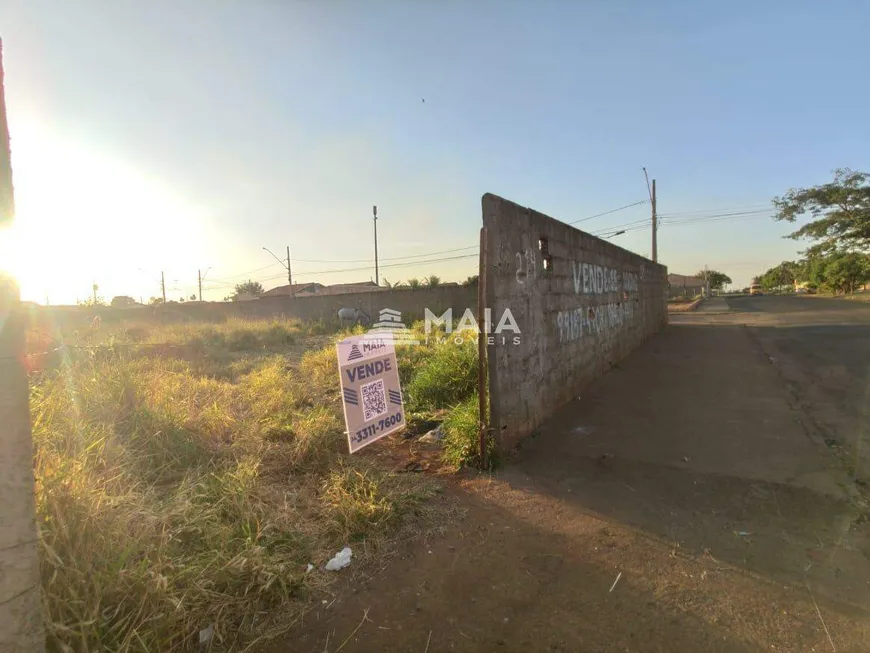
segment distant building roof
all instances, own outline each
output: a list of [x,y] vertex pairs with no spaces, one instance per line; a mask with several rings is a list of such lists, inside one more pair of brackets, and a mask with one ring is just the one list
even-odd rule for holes
[[260,296],[265,297],[285,296],[296,295],[303,292],[312,294],[325,287],[321,283],[312,282],[310,283],[301,283],[292,285],[292,294],[291,291],[291,286],[288,284],[276,287],[265,292]]
[[701,287],[706,286],[706,282],[703,278],[685,275],[673,274],[668,274],[668,282],[670,286]]
[[336,284],[319,288],[313,292],[302,292],[297,294],[300,296],[323,295],[332,295],[356,293],[367,292],[376,292],[388,290],[387,288],[376,285],[374,282],[364,282],[362,283],[356,283]]

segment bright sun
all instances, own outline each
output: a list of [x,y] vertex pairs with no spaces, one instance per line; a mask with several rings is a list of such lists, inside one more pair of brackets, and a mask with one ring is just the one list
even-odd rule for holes
[[98,282],[103,295],[131,293],[142,287],[143,279],[138,270],[142,266],[154,270],[190,255],[199,230],[191,212],[156,183],[109,156],[71,141],[53,138],[35,129],[13,131],[12,154],[16,209],[16,219],[12,228],[0,232],[0,266],[14,274],[21,286],[22,298],[42,302],[48,297],[52,303],[70,303],[89,295],[93,282]]

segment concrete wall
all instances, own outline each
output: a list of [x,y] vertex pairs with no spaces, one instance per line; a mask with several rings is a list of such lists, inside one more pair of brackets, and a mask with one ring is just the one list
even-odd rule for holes
[[514,345],[512,332],[493,333],[488,347],[490,423],[500,448],[509,448],[537,427],[560,406],[577,397],[584,386],[601,375],[667,323],[667,268],[556,220],[488,193],[482,197],[483,223],[487,230],[486,303],[491,308],[493,332],[509,308],[520,330],[519,343]]
[[376,322],[380,310],[386,308],[400,311],[405,325],[423,318],[424,308],[428,308],[439,315],[449,307],[460,317],[467,307],[473,309],[477,306],[476,287],[446,286],[413,290],[406,288],[372,292],[292,298],[286,297],[266,297],[250,301],[234,302],[196,302],[165,305],[156,310],[152,307],[113,308],[109,307],[90,308],[66,306],[50,307],[46,309],[50,317],[60,325],[82,325],[95,315],[100,315],[105,324],[125,320],[136,321],[222,321],[231,317],[254,318],[291,318],[337,322],[337,311],[344,307],[361,308]]

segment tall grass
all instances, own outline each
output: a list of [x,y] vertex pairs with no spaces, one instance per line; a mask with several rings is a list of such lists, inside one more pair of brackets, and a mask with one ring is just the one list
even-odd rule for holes
[[42,577],[49,646],[52,651],[177,651],[197,649],[199,630],[214,627],[213,650],[234,649],[243,638],[261,629],[265,613],[276,608],[301,609],[311,591],[329,580],[323,572],[305,573],[307,563],[321,564],[345,543],[362,538],[374,543],[415,521],[435,487],[419,475],[396,476],[346,454],[333,346],[300,356],[299,341],[308,335],[297,325],[269,322],[229,322],[219,325],[187,325],[112,334],[99,350],[86,347],[98,342],[90,333],[84,349],[69,349],[56,366],[33,375],[32,408]]

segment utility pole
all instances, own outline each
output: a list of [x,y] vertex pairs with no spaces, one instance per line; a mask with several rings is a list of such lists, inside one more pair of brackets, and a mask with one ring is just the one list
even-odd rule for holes
[[653,262],[657,262],[657,220],[656,197],[656,182],[654,178],[650,189],[650,182],[646,168],[643,166],[643,170],[646,180],[651,206],[652,240],[652,257]]
[[161,271],[161,287],[163,302],[165,305],[166,301],[165,277],[163,271]]
[[293,272],[290,268],[290,245],[287,245],[287,281],[290,285],[290,296],[293,297]]
[[[3,513],[0,519],[0,639],[0,650],[44,652],[45,638],[42,622],[38,545],[33,469],[33,448],[30,417],[28,377],[25,364],[25,330],[29,320],[26,309],[22,308],[17,282],[4,274],[0,276],[0,310],[4,316],[0,328],[0,467],[0,503]],[[0,229],[14,225],[14,194],[3,78],[2,45],[0,40]]]
[[653,178],[652,183],[651,197],[652,217],[652,258],[653,262],[658,262],[657,251],[657,219],[656,196],[656,180]]
[[205,279],[208,273],[211,268],[209,266],[203,274],[199,268],[198,271],[198,279],[199,301],[202,302],[202,283]]
[[286,267],[288,274],[289,289],[290,297],[293,298],[294,294],[292,284],[292,273],[291,268],[290,249],[288,244],[287,249],[287,258],[286,262],[278,257],[270,250],[264,246],[262,249],[266,251],[276,259],[282,266]]
[[94,281],[92,285],[93,295],[93,300],[95,306],[97,303],[97,296],[98,284]]
[[375,270],[375,282],[379,287],[378,257],[378,250],[377,227],[377,207],[375,204],[373,207],[374,241]]

